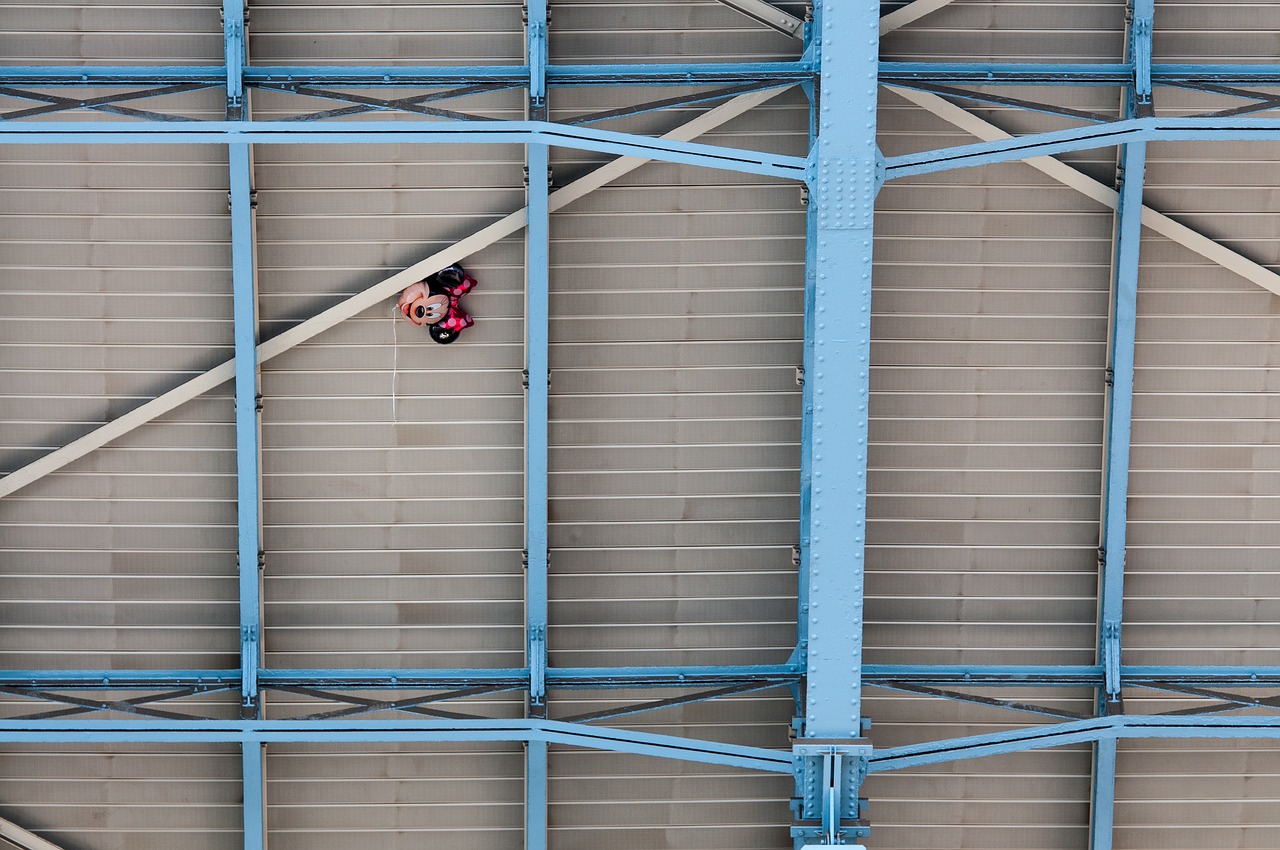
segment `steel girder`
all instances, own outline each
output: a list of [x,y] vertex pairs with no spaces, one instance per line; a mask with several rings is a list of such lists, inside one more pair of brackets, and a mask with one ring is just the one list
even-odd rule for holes
[[[0,684],[14,691],[239,688],[249,716],[241,722],[161,719],[67,724],[50,720],[0,721],[2,741],[226,741],[243,745],[246,847],[262,847],[262,745],[267,742],[506,740],[527,742],[530,847],[545,844],[546,745],[559,743],[794,774],[801,788],[797,842],[831,843],[860,834],[856,791],[863,775],[931,763],[1096,741],[1103,786],[1114,781],[1115,741],[1123,737],[1278,738],[1280,718],[1108,716],[875,752],[859,739],[861,686],[1086,686],[1117,695],[1121,684],[1162,688],[1242,706],[1275,704],[1211,689],[1280,686],[1280,667],[1124,666],[1118,659],[1120,569],[1103,564],[1099,664],[1071,667],[860,665],[862,527],[865,515],[865,419],[872,201],[880,180],[1107,146],[1125,145],[1125,182],[1119,207],[1116,326],[1111,372],[1128,386],[1113,387],[1103,549],[1123,553],[1123,456],[1127,453],[1126,396],[1132,392],[1132,291],[1137,274],[1136,230],[1141,208],[1141,154],[1146,141],[1280,139],[1280,120],[1221,117],[1157,119],[1146,108],[1153,86],[1172,85],[1234,93],[1224,85],[1280,85],[1280,65],[1153,65],[1148,40],[1135,43],[1126,64],[1062,65],[878,63],[872,50],[821,50],[878,27],[871,6],[818,4],[803,60],[779,63],[559,66],[546,62],[545,0],[531,2],[527,65],[464,68],[344,67],[254,67],[244,54],[243,2],[224,0],[224,66],[0,68],[0,84],[38,86],[225,86],[228,122],[0,123],[3,143],[225,143],[231,169],[236,358],[230,369],[204,379],[236,377],[243,664],[238,670],[112,671],[0,671]],[[529,151],[529,349],[527,544],[530,556],[527,666],[502,670],[259,670],[256,367],[265,356],[256,342],[253,296],[250,144],[405,142],[525,143]],[[550,144],[808,181],[811,193],[807,288],[800,631],[797,654],[788,665],[684,668],[554,669],[545,656],[546,220],[552,206],[541,178]],[[527,690],[534,709],[548,688],[720,688],[694,697],[708,699],[741,688],[803,685],[804,727],[792,753],[777,752],[546,721],[535,709],[525,721],[379,723],[253,720],[253,705],[261,688],[393,689],[476,688]],[[543,111],[549,86],[804,84],[811,92],[825,81],[838,83],[838,94],[823,88],[809,156],[803,159],[547,123]],[[1135,102],[1126,120],[879,160],[874,147],[875,85],[854,92],[866,77],[884,83],[1125,86]],[[530,91],[528,122],[345,123],[248,121],[247,94],[254,86],[382,88],[470,85],[520,86]],[[867,283],[827,292],[822,281],[837,271]],[[821,524],[834,511],[857,518],[838,530]],[[50,96],[48,111],[91,105]],[[848,397],[848,408],[824,409],[834,394]],[[121,711],[124,701],[100,705]]]
[[[1107,387],[1099,557],[1097,660],[1103,668],[1103,682],[1097,693],[1097,713],[1103,715],[1122,714],[1121,642],[1129,468],[1132,418],[1141,227],[1146,158],[1146,141],[1134,141],[1120,147],[1117,186],[1119,198],[1115,216]],[[1125,98],[1125,115],[1130,118],[1153,113],[1151,69],[1154,0],[1130,0],[1126,55],[1134,70]],[[1104,737],[1094,744],[1090,824],[1090,850],[1112,849],[1117,758],[1117,741]]]

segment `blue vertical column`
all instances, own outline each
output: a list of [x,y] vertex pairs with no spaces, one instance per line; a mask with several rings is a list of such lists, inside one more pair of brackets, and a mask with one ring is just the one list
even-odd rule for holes
[[[1116,220],[1109,349],[1107,372],[1107,415],[1104,439],[1103,496],[1099,557],[1098,658],[1103,670],[1103,684],[1098,693],[1098,714],[1122,713],[1121,636],[1126,544],[1128,481],[1129,477],[1142,205],[1146,157],[1145,142],[1134,142],[1121,147]],[[1130,0],[1127,53],[1133,76],[1126,103],[1126,117],[1146,116],[1153,113],[1151,71],[1154,0]],[[1094,850],[1112,849],[1118,742],[1113,738],[1104,738],[1095,743],[1090,832],[1090,847]]]
[[243,800],[242,812],[243,822],[243,850],[265,850],[265,799],[264,748],[258,741],[247,740],[241,743]]
[[230,144],[228,148],[230,168],[235,379],[235,413],[237,448],[237,490],[239,601],[241,641],[241,682],[242,714],[246,717],[256,716],[258,708],[258,673],[260,665],[260,525],[258,391],[256,345],[256,303],[254,277],[250,149],[246,144]]
[[861,735],[861,666],[870,358],[873,211],[877,187],[876,115],[879,26],[878,2],[814,3],[813,44],[821,68],[817,96],[817,136],[810,154],[809,190],[816,225],[811,229],[811,316],[812,370],[805,375],[811,402],[801,440],[808,471],[808,551],[803,553],[807,654],[803,725],[793,748],[797,786],[796,821],[791,831],[797,846],[846,844],[864,834],[858,794],[871,748]]
[[[231,229],[235,378],[235,410],[237,457],[237,510],[242,716],[258,716],[258,672],[260,665],[260,525],[258,389],[256,293],[254,273],[254,243],[251,151],[248,144],[233,143],[228,145]],[[224,0],[223,11],[228,77],[228,113],[232,111],[231,91],[240,91],[241,99],[235,103],[239,117],[244,117],[242,81],[230,78],[242,74],[245,46],[243,26],[244,2]]]
[[532,716],[545,716],[548,601],[548,427],[549,405],[549,209],[547,180],[549,153],[547,145],[529,144],[527,157],[529,176],[526,241],[527,266],[526,283],[526,390],[525,546],[527,554],[526,596],[527,648],[530,677],[529,705]]
[[245,99],[243,77],[246,55],[246,43],[245,32],[246,10],[244,0],[223,0],[222,13],[225,48],[224,53],[226,68],[226,120],[241,120],[244,116]]
[[[548,429],[549,407],[549,147],[543,144],[531,144],[527,146],[526,311],[526,387],[525,547],[527,559],[526,596],[527,659],[529,670],[528,716],[546,717],[548,594]],[[529,850],[545,850],[547,843],[548,765],[546,742],[531,741],[526,744],[525,847]],[[547,113],[546,85],[548,0],[528,0],[526,7],[526,49],[530,71],[528,110],[530,120],[545,120]]]

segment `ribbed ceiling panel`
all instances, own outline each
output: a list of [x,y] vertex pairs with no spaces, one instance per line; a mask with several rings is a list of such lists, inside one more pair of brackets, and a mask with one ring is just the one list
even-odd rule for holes
[[[17,469],[229,357],[231,336],[225,154],[214,148],[9,146],[2,155],[0,203],[6,222],[0,256],[0,370],[4,471]],[[0,646],[4,667],[21,669],[166,668],[223,668],[234,664],[237,628],[235,575],[234,448],[231,402],[222,388],[6,497],[0,507],[4,624]]]
[[[554,61],[565,64],[773,61],[799,58],[801,41],[763,26],[714,0],[559,0],[554,5],[550,42]],[[805,4],[793,2],[773,3],[792,14],[803,17]]]
[[1280,615],[1280,461],[1276,373],[1280,352],[1276,341],[1278,298],[1158,238],[1143,244],[1151,271],[1141,279],[1126,594],[1126,660],[1135,664],[1271,664],[1276,662],[1274,624]]
[[[870,798],[873,833],[867,845],[882,848],[1008,847],[1070,850],[1088,845],[1091,747],[1077,746],[928,765],[870,775],[861,793]],[[1050,721],[1050,716],[870,687],[864,690],[863,710],[872,720],[871,734],[878,749],[1037,726]],[[1058,711],[1090,713],[1093,695],[1085,689],[986,689],[956,686],[955,691],[983,698],[1005,699]]]
[[265,764],[267,797],[272,813],[268,827],[268,842],[276,850],[325,850],[356,845],[367,850],[408,850],[425,846],[447,846],[467,850],[523,847],[524,758],[520,746],[500,742],[452,745],[339,746],[268,745]]
[[[796,186],[653,163],[553,217],[551,458],[552,663],[568,666],[627,664],[765,663],[785,660],[795,642],[795,594],[791,547],[797,542],[798,422],[804,210]],[[708,142],[729,144],[758,125],[752,114]]]
[[[866,660],[883,663],[1091,663],[1093,658],[1103,399],[1112,214],[1026,166],[1017,163],[906,179],[886,185],[877,200],[876,284],[874,292]],[[946,124],[897,107],[882,110],[882,145],[892,154],[900,138],[924,130],[946,145]]]
[[0,64],[11,65],[57,64],[222,64],[223,41],[219,19],[222,4],[217,0],[131,0],[127,3],[107,3],[90,0],[7,0],[1,5],[5,30],[0,36]]
[[956,0],[904,28],[882,37],[881,59],[888,61],[974,62],[1120,62],[1123,48],[1125,0]]
[[1273,743],[1250,741],[1139,741],[1120,741],[1115,814],[1115,848],[1127,850],[1157,846],[1165,848],[1266,848],[1280,843],[1280,749]]
[[[394,314],[391,299],[263,366],[267,637],[270,664],[283,667],[410,667],[519,666],[523,663],[522,478],[522,249],[519,239],[508,239],[463,262],[480,283],[463,305],[478,321],[453,346],[441,346]],[[258,151],[259,307],[266,337],[437,251],[523,204],[519,151],[505,147],[268,148]],[[469,191],[456,188],[459,174],[472,174]]]
[[136,745],[5,745],[0,752],[0,796],[5,816],[19,811],[22,825],[48,841],[66,848],[90,847],[96,850],[129,850],[145,845],[179,850],[233,850],[242,846],[240,758],[239,747],[186,745],[159,748]]
[[559,850],[588,850],[604,843],[616,847],[660,847],[674,850],[788,847],[790,815],[785,802],[794,784],[790,777],[740,771],[708,765],[587,751],[553,748],[550,757],[553,794],[549,811],[551,845]]
[[344,0],[267,0],[252,3],[249,51],[255,63],[266,65],[322,64],[327,65],[449,65],[521,63],[524,42],[519,0],[482,0],[478,2],[451,0],[386,0],[353,4]]

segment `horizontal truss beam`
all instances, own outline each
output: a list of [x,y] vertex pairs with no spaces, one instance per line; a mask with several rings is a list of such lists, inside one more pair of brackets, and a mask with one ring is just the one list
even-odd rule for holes
[[[258,675],[263,688],[307,687],[346,690],[400,690],[469,687],[520,688],[529,682],[529,668],[474,668],[462,669],[262,669]],[[550,668],[546,671],[548,688],[566,690],[648,688],[711,687],[758,683],[790,684],[800,680],[801,668],[792,664],[706,667]],[[897,685],[997,687],[1098,687],[1104,676],[1102,665],[1024,666],[980,665],[893,665],[865,664],[862,679],[869,685]],[[137,690],[173,687],[238,687],[240,672],[236,670],[138,670],[134,671],[0,670],[0,687],[93,690]],[[1187,687],[1280,688],[1280,667],[1204,666],[1125,666],[1120,669],[1125,682],[1136,687],[1178,686]]]
[[[1125,86],[1133,81],[1133,67],[1126,63],[980,63],[880,62],[879,81],[883,84],[921,82],[999,85]],[[547,80],[550,86],[725,84],[749,81],[805,82],[813,79],[817,68],[806,59],[794,62],[661,64],[548,65]],[[248,66],[244,68],[243,80],[247,86],[284,82],[378,88],[383,87],[443,86],[480,83],[528,84],[528,65],[436,67],[410,66]],[[209,85],[225,85],[227,69],[220,65],[150,66],[15,66],[0,67],[0,83],[46,86],[79,86],[195,83]],[[1280,64],[1197,64],[1153,63],[1151,73],[1153,85],[1257,85],[1280,84]]]
[[793,769],[791,751],[779,751],[671,736],[636,732],[539,719],[520,720],[432,721],[261,721],[257,720],[164,722],[158,721],[45,722],[0,720],[0,741],[8,743],[268,743],[431,743],[491,741],[524,742],[531,741],[705,763],[790,775]]
[[1280,739],[1280,717],[1176,717],[1156,715],[1124,715],[1071,722],[878,750],[871,756],[869,771],[875,773],[995,755],[1125,738],[1199,739]]
[[1094,125],[965,145],[887,158],[885,162],[885,176],[889,179],[1076,151],[1093,149],[1138,142],[1177,141],[1215,141],[1238,140],[1275,141],[1280,137],[1280,119],[1267,118],[1213,117],[1161,118],[1148,117],[1120,120],[1101,126]]
[[[529,741],[719,765],[791,775],[793,760],[792,752],[538,719],[520,720],[430,721],[384,721],[252,720],[230,721],[202,720],[181,722],[146,720],[83,722],[0,720],[0,743],[142,743],[146,744],[217,743],[366,743],[525,742]],[[1154,715],[1126,715],[1061,723],[876,750],[870,757],[869,772],[876,773],[982,757],[1125,738],[1198,739],[1280,739],[1280,717],[1178,717]]]
[[[783,84],[812,80],[816,70],[811,62],[798,62],[659,64],[548,65],[546,72],[549,86],[730,84],[736,82],[773,80]],[[243,80],[249,86],[287,82],[302,84],[383,87],[449,86],[460,84],[497,83],[526,86],[531,75],[529,65],[435,67],[409,66],[248,66],[244,67]],[[226,84],[226,67],[200,64],[196,66],[9,66],[0,68],[0,82],[44,86],[75,86],[195,83],[213,85]]]
[[[1133,82],[1133,66],[1126,63],[1053,64],[1049,63],[966,63],[880,62],[879,79],[882,84],[903,83],[908,81],[997,85],[1125,86]],[[1150,66],[1153,85],[1242,84],[1280,84],[1280,64],[1179,64],[1163,63]]]
[[737,149],[539,121],[433,122],[428,123],[370,122],[307,125],[303,130],[296,122],[223,121],[182,123],[156,122],[105,123],[61,122],[17,123],[0,126],[0,144],[54,143],[87,144],[355,144],[443,143],[452,144],[543,144],[801,180],[806,177],[807,165],[805,158]]

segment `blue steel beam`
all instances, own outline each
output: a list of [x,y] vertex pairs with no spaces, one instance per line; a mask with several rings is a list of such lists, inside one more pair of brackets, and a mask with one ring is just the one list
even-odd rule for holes
[[[530,672],[526,712],[529,717],[547,717],[546,671],[548,664],[548,582],[549,560],[548,521],[549,345],[549,283],[550,269],[549,146],[532,143],[526,146],[527,192],[525,338],[525,532],[526,576],[526,656]],[[528,741],[525,745],[525,850],[546,850],[548,839],[548,749],[545,741]],[[527,118],[541,121],[547,118],[548,0],[525,0],[526,56],[529,67]]]
[[258,673],[261,659],[260,530],[259,454],[257,333],[251,200],[251,158],[248,144],[229,144],[234,332],[236,369],[235,386],[235,408],[237,459],[237,498],[239,598],[242,711],[251,714],[258,709]]
[[[969,63],[881,62],[879,68],[880,82],[889,84],[908,81],[994,85],[1127,86],[1133,81],[1133,65],[1128,63]],[[1198,64],[1154,63],[1150,65],[1153,85],[1214,84],[1275,84],[1280,81],[1280,63],[1242,64]]]
[[[303,84],[380,88],[447,86],[471,83],[503,83],[522,86],[530,83],[530,64],[491,66],[243,66],[241,78],[246,85],[287,82]],[[546,83],[557,86],[719,84],[749,81],[799,82],[813,78],[814,68],[809,62],[688,63],[569,65],[546,65]],[[10,66],[0,67],[0,83],[50,86],[197,83],[222,84],[228,77],[226,66]]]
[[525,850],[546,850],[548,833],[548,749],[546,740],[531,740],[526,742],[525,806]]
[[[549,327],[550,210],[549,205],[549,148],[541,143],[527,145],[526,305],[525,516],[527,658],[530,671],[530,710],[537,716],[545,716],[548,602],[548,501]],[[546,0],[530,0],[527,7],[529,33],[527,46],[531,56],[546,56]],[[531,75],[529,111],[545,109],[545,88],[540,98],[535,96],[537,74]]]
[[245,98],[243,74],[247,55],[246,48],[245,25],[246,13],[244,0],[223,0],[222,9],[225,65],[224,69],[226,89],[226,108],[225,115],[228,120],[239,120],[244,114]]
[[1119,120],[1103,126],[1093,125],[1054,132],[1035,134],[887,158],[885,164],[887,179],[1024,159],[1072,151],[1086,150],[1138,142],[1165,141],[1221,141],[1238,140],[1275,141],[1280,138],[1280,119],[1225,117],[1149,118]]
[[820,43],[822,69],[819,127],[808,183],[816,218],[813,278],[813,374],[804,378],[813,387],[809,445],[802,445],[810,472],[807,574],[808,645],[804,738],[840,739],[860,736],[862,597],[866,499],[873,205],[876,193],[875,115],[877,90],[874,82],[875,52],[863,43],[878,44],[878,13],[869,3],[815,4],[815,34]]
[[242,741],[241,746],[243,799],[242,803],[243,843],[244,850],[265,850],[266,833],[264,764],[265,752],[263,744],[257,741]]
[[295,720],[187,721],[109,721],[81,722],[0,720],[0,742],[47,743],[277,743],[518,742],[538,741],[588,749],[634,754],[783,774],[792,774],[792,753],[748,746],[537,719],[518,720],[352,721]]
[[[598,129],[541,122],[377,122],[321,124],[300,130],[294,122],[138,122],[114,124],[71,122],[16,122],[0,126],[0,143],[131,144],[140,143],[195,144],[259,143],[264,144],[395,144],[410,143],[539,144],[611,153],[791,179],[812,178],[805,160],[785,155],[631,135]],[[886,179],[1144,141],[1275,141],[1280,139],[1280,118],[1190,117],[1186,118],[1141,118],[986,142],[887,158],[883,164]]]
[[870,773],[877,773],[975,758],[1071,745],[1080,745],[1106,739],[1243,739],[1280,740],[1280,717],[1182,717],[1127,715],[1116,715],[1107,717],[1048,725],[884,749],[874,753],[870,760]]
[[[213,720],[42,721],[0,720],[0,742],[13,743],[347,743],[538,741],[582,748],[729,766],[788,775],[794,773],[792,752],[545,720],[357,721]],[[987,756],[1089,743],[1100,739],[1241,740],[1280,740],[1280,717],[1117,715],[876,750],[869,757],[870,772],[876,773]],[[827,747],[821,741],[807,746]]]
[[867,832],[859,821],[858,792],[871,748],[861,737],[861,663],[867,464],[873,209],[878,186],[876,144],[878,8],[870,3],[814,2],[810,47],[820,64],[817,135],[811,147],[807,181],[814,222],[809,231],[806,307],[812,370],[804,375],[810,404],[802,413],[802,464],[809,477],[801,505],[808,517],[801,554],[803,631],[806,637],[803,724],[793,746],[796,790],[792,837],[797,847],[815,843],[844,843]]
[[[1100,565],[1098,631],[1098,659],[1105,677],[1100,709],[1104,712],[1119,701],[1121,689],[1120,637],[1126,545],[1127,505],[1136,336],[1137,301],[1146,146],[1142,141],[1122,146],[1115,230],[1116,236],[1111,312],[1111,330],[1107,371],[1108,397],[1106,431],[1104,440],[1103,501],[1099,559]],[[1146,39],[1151,39],[1150,9],[1154,0],[1136,0],[1134,12],[1135,31],[1140,14],[1146,18]],[[1140,104],[1130,101],[1129,110],[1136,110]]]
[[135,143],[196,144],[391,144],[414,143],[479,144],[541,144],[625,155],[799,180],[805,178],[807,162],[799,157],[639,136],[587,127],[574,127],[539,121],[346,122],[299,127],[298,123],[245,121],[237,122],[135,122],[115,124],[72,122],[17,122],[0,126],[0,143],[131,144]]
[[[1126,86],[1132,81],[1132,66],[1125,63],[953,63],[890,61],[879,63],[878,78],[881,83],[930,82],[945,84],[1099,86]],[[801,82],[812,79],[816,69],[810,60],[796,62],[659,64],[547,65],[548,86],[721,84],[754,80]],[[530,79],[528,65],[435,67],[413,66],[245,66],[242,77],[246,85],[287,82],[365,87],[447,86],[490,82],[523,85]],[[0,67],[0,83],[48,86],[72,86],[197,83],[220,85],[228,78],[225,65],[122,66],[8,66]],[[1154,63],[1150,66],[1153,85],[1280,85],[1280,64]]]
[[[258,672],[261,665],[261,582],[259,569],[261,546],[258,397],[257,322],[252,201],[252,159],[249,145],[237,141],[227,145],[229,166],[235,377],[235,412],[237,460],[237,498],[239,605],[241,660],[241,716],[258,716]],[[246,56],[244,0],[222,0],[226,81],[226,116],[231,122],[247,117],[241,72]]]
[[[406,690],[474,686],[519,687],[530,681],[528,667],[510,668],[432,669],[260,669],[259,687],[311,686],[353,690]],[[753,682],[793,683],[802,677],[802,668],[795,664],[699,667],[547,668],[547,683],[553,688],[582,690],[669,687],[701,687]],[[872,665],[864,665],[862,679],[868,684],[898,682],[928,685],[970,685],[988,687],[1101,687],[1104,681],[1102,665],[1023,666],[1007,665]],[[78,690],[141,690],[191,686],[239,686],[239,669],[218,670],[0,670],[0,687]],[[1131,686],[1208,686],[1246,688],[1280,688],[1280,666],[1177,666],[1124,665],[1121,669],[1122,681]]]
[[1090,850],[1111,850],[1113,839],[1116,780],[1117,739],[1110,737],[1103,737],[1094,742],[1090,811]]
[[[1097,659],[1103,670],[1103,682],[1098,691],[1098,714],[1122,713],[1121,637],[1126,547],[1127,507],[1136,339],[1137,299],[1146,154],[1146,143],[1139,141],[1121,146],[1118,184],[1119,200],[1116,211],[1107,390],[1099,560]],[[1134,70],[1125,103],[1126,118],[1152,114],[1151,64],[1154,0],[1130,0],[1127,57]],[[1094,746],[1090,818],[1090,850],[1112,850],[1117,751],[1115,740],[1099,740]]]

